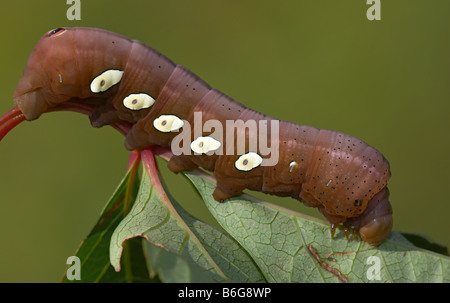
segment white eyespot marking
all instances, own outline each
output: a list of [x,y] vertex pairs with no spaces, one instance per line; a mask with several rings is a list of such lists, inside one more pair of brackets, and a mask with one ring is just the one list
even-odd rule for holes
[[293,172],[294,170],[295,169],[296,169],[298,165],[296,161],[292,161],[291,163],[290,161],[289,168],[289,172]]
[[136,94],[131,94],[123,99],[123,105],[127,108],[131,110],[139,110],[151,107],[154,104],[155,100],[150,95],[143,93],[140,93]]
[[190,146],[192,151],[199,154],[205,154],[216,150],[221,147],[221,142],[218,141],[211,137],[199,137],[193,141]]
[[249,152],[249,153],[242,155],[238,158],[235,163],[235,167],[239,170],[244,171],[249,171],[261,165],[263,158],[254,152]]
[[103,92],[107,90],[116,84],[121,80],[123,73],[123,71],[110,69],[104,72],[92,80],[90,87],[91,91],[95,93]]
[[60,75],[59,73],[58,76],[59,83],[62,83],[63,82],[62,77],[61,73]]
[[174,115],[162,115],[155,120],[154,119],[153,124],[156,129],[161,132],[169,132],[177,130],[183,127],[184,123],[181,119]]
[[331,186],[332,180],[331,179],[329,180],[328,181],[326,185],[328,187],[330,184]]

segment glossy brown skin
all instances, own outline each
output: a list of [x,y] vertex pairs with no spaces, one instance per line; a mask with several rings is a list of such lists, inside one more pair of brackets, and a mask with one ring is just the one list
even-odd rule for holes
[[[163,114],[175,115],[193,125],[194,112],[202,112],[204,122],[213,119],[223,122],[227,120],[270,120],[274,119],[247,108],[211,87],[183,66],[176,64],[153,49],[139,42],[104,30],[88,28],[67,28],[47,33],[43,36],[31,54],[23,75],[14,94],[14,101],[28,120],[36,119],[49,108],[70,100],[75,100],[95,104],[95,109],[91,117],[92,126],[98,127],[120,121],[130,122],[134,125],[126,137],[125,145],[129,150],[157,145],[169,147],[177,132],[162,133],[153,127],[153,120]],[[240,155],[187,155],[173,156],[168,165],[173,172],[200,167],[214,172],[217,182],[214,198],[219,201],[241,194],[246,188],[280,196],[290,196],[303,201],[306,205],[319,208],[322,214],[333,224],[343,223],[359,230],[362,238],[374,246],[384,241],[392,227],[392,209],[388,200],[389,193],[386,187],[390,174],[388,162],[377,150],[358,139],[338,132],[300,125],[280,120],[279,149],[280,159],[274,166],[260,166],[248,171],[239,171],[234,164]],[[103,93],[91,93],[90,82],[102,72],[113,69],[125,71],[119,83]],[[122,104],[123,99],[130,94],[145,92],[157,100],[152,107],[132,112]],[[247,132],[236,134],[248,138],[258,134]],[[294,160],[297,164],[293,169],[288,165]],[[222,144],[226,147],[226,140]]]

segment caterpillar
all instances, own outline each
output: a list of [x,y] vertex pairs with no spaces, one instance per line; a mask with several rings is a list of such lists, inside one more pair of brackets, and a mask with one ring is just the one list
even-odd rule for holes
[[212,196],[219,202],[241,194],[243,190],[249,189],[279,196],[289,196],[301,201],[307,206],[316,207],[331,224],[332,235],[339,224],[344,225],[347,235],[349,230],[358,231],[363,240],[373,245],[378,245],[384,241],[392,229],[393,219],[387,184],[390,177],[389,163],[380,152],[359,139],[339,132],[301,125],[273,118],[248,108],[210,86],[197,76],[181,65],[176,64],[154,49],[140,42],[102,29],[74,27],[53,29],[44,35],[31,53],[13,96],[14,101],[27,120],[37,119],[41,114],[68,101],[87,103],[94,106],[90,119],[92,126],[99,127],[123,121],[133,124],[125,139],[125,147],[130,150],[153,146],[170,147],[174,155],[168,163],[169,169],[175,173],[200,167],[213,173],[218,183]]

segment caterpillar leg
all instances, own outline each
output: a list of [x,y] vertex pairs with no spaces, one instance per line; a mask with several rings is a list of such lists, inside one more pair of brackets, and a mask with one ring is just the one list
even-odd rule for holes
[[89,118],[92,126],[97,128],[101,127],[105,125],[109,125],[115,122],[120,121],[120,118],[118,117],[117,112],[114,108],[110,103],[106,103],[104,104],[97,104]]
[[[357,240],[358,239],[357,230],[349,224],[347,223],[348,222],[344,223],[344,230],[347,241]],[[335,233],[336,229],[339,224],[340,223],[331,223],[330,230],[331,228],[331,237],[334,238]],[[350,232],[352,232],[353,237],[351,240],[350,237]]]
[[335,233],[337,225],[338,224],[331,223],[330,229],[331,231],[331,238],[334,238]]
[[145,131],[144,131],[142,127],[139,123],[134,124],[127,135],[126,134],[125,143],[125,147],[129,150],[139,149],[142,148],[155,145],[153,141],[151,143],[149,134]]
[[[346,222],[344,224],[344,229],[346,237],[346,238],[348,241],[357,240],[358,238],[357,232],[356,228],[355,228],[350,224]],[[349,235],[351,231],[353,235],[353,239],[350,239]]]
[[237,196],[241,194],[244,188],[232,188],[234,189],[227,188],[221,185],[220,182],[217,182],[217,185],[213,193],[213,196],[216,201],[221,202],[229,198]]
[[168,163],[168,166],[169,170],[176,174],[184,170],[191,170],[195,169],[199,166],[198,165],[192,162],[191,159],[186,156],[181,155],[179,156],[174,156],[176,155],[172,156]]

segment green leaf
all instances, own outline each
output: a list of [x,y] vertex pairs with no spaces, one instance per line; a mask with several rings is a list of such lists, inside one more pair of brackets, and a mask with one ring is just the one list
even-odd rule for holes
[[423,282],[450,282],[450,258],[415,246],[398,232],[393,232],[384,243],[377,247],[373,247],[360,241],[347,241],[343,231],[338,230],[333,240],[328,223],[246,195],[230,199],[220,204],[211,197],[216,185],[214,179],[206,174],[198,172],[185,172],[186,176],[190,179],[201,195],[210,211],[219,223],[248,253],[262,272],[266,280],[270,282]]
[[195,263],[181,256],[154,245],[147,241],[146,242],[145,247],[147,255],[148,264],[148,268],[152,277],[158,277],[162,282],[175,283],[202,282],[209,281],[207,282],[212,282],[209,277],[205,274],[203,269]]
[[169,282],[222,282],[226,281],[241,282],[263,282],[264,278],[247,253],[242,247],[226,233],[194,218],[181,208],[177,202],[168,195],[160,182],[153,156],[152,151],[142,151],[142,155],[144,167],[143,174],[136,200],[128,215],[118,225],[111,239],[110,252],[111,263],[117,271],[121,271],[123,259],[122,254],[124,241],[137,237],[144,237],[151,245],[145,245],[148,264],[151,274],[158,274],[161,280]]
[[436,246],[430,241],[423,245],[423,237],[408,237],[416,243],[422,243],[419,249],[399,233],[393,232],[382,245],[375,247],[356,241],[347,242],[343,231],[337,230],[336,238],[332,240],[328,223],[246,195],[235,198],[223,203],[218,203],[211,197],[216,183],[210,175],[200,172],[189,172],[185,173],[198,190],[206,205],[224,230],[213,227],[192,217],[169,195],[161,183],[151,151],[142,151],[144,168],[140,184],[135,177],[137,160],[133,165],[102,212],[101,218],[78,250],[77,255],[81,261],[81,280],[69,281],[65,276],[63,282],[266,282],[450,282],[450,258],[422,248],[430,247],[436,250]]
[[102,212],[100,219],[86,238],[81,244],[76,254],[81,263],[80,272],[81,280],[68,280],[65,274],[63,278],[63,282],[81,282],[85,283],[92,282],[150,282],[149,275],[147,269],[143,264],[145,264],[145,258],[143,252],[142,242],[139,238],[133,241],[129,241],[124,249],[123,257],[124,269],[119,273],[116,272],[109,262],[109,250],[110,240],[114,230],[119,223],[125,216],[129,208],[129,204],[136,194],[133,190],[137,181],[134,177],[136,172],[137,161],[128,171],[115,191]]

